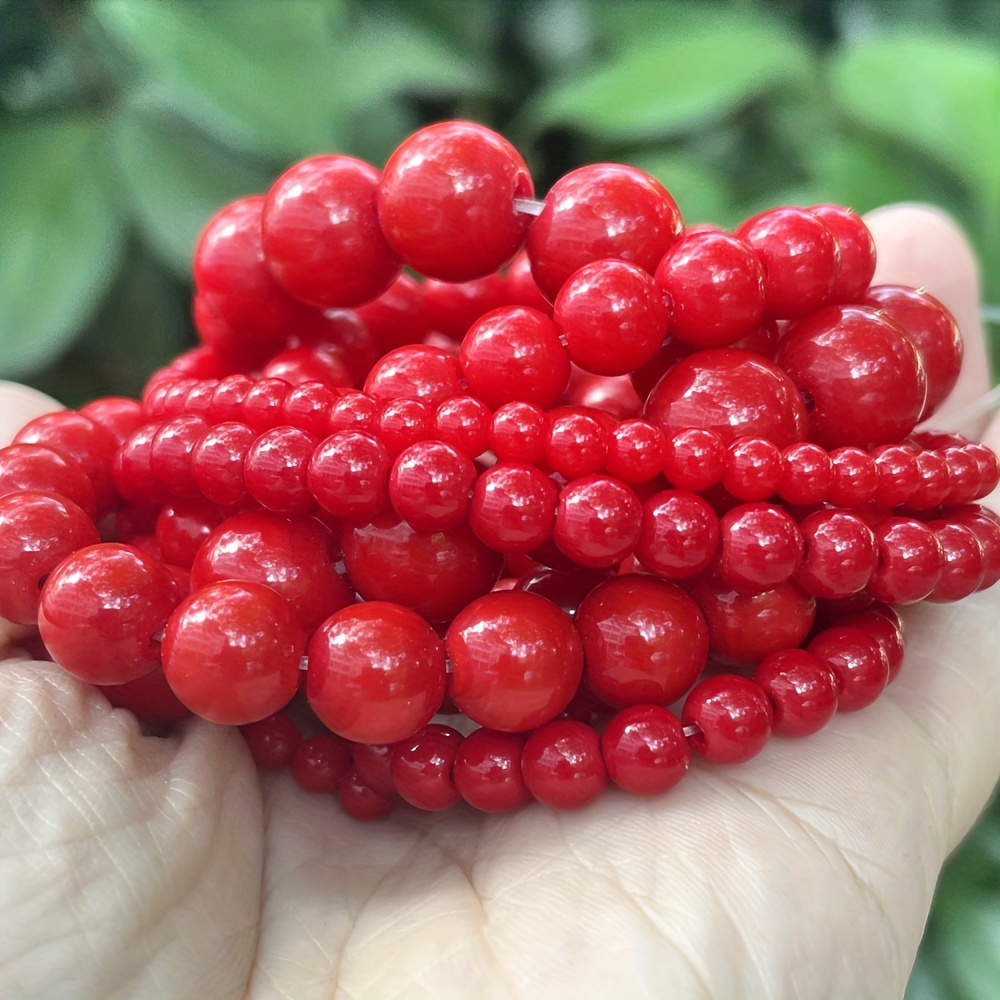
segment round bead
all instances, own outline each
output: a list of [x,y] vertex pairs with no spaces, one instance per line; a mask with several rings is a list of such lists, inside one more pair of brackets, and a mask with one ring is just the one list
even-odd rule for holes
[[[354,382],[347,360],[342,352],[327,345],[312,345],[291,348],[274,355],[263,368],[261,374],[262,378],[280,380],[292,386],[298,386],[307,383],[319,383],[332,388],[353,386]],[[287,407],[287,390],[282,405],[284,411]],[[281,421],[283,414],[276,418]]]
[[877,562],[877,550],[874,533],[861,518],[847,511],[833,509],[815,512],[807,516],[799,525],[804,542],[804,558],[795,575],[796,582],[811,595],[826,599],[840,599],[859,592],[867,585],[875,570]]
[[489,448],[489,434],[492,418],[490,411],[481,401],[471,396],[455,396],[440,403],[435,411],[433,428],[435,437],[470,458],[478,457]]
[[391,400],[400,397],[413,397],[434,408],[446,399],[462,393],[458,363],[454,355],[440,348],[424,345],[405,345],[384,355],[369,371],[363,391],[377,400]]
[[246,375],[237,374],[222,378],[213,390],[205,419],[212,424],[242,420],[242,403],[255,384],[255,380]]
[[741,437],[732,442],[728,447],[721,482],[723,488],[734,497],[740,500],[761,500],[772,495],[778,488],[783,472],[781,452],[777,445],[763,438]]
[[383,404],[377,420],[377,436],[390,455],[395,456],[411,446],[430,437],[432,430],[433,415],[430,409],[418,399],[405,397],[386,400]]
[[400,261],[386,242],[379,225],[375,199],[381,175],[372,165],[344,154],[309,157],[290,168],[272,185],[262,211],[262,246],[269,269],[282,286],[298,300],[323,308],[357,306],[378,296],[390,286],[400,271]]
[[182,415],[163,424],[151,441],[149,463],[152,474],[175,496],[192,496],[200,492],[192,474],[192,456],[194,448],[207,428],[206,420],[194,415]]
[[306,692],[311,708],[330,731],[358,743],[388,743],[407,738],[428,723],[441,704],[446,685],[444,646],[434,630],[415,612],[399,605],[370,600],[335,612],[319,627],[309,642]]
[[192,716],[191,710],[180,701],[170,687],[162,669],[158,668],[151,672],[124,684],[95,685],[112,706],[126,709],[131,712],[141,721],[153,726],[169,726]]
[[521,763],[524,740],[522,735],[481,728],[474,731],[462,742],[456,753],[453,772],[453,781],[465,801],[480,811],[493,813],[511,810],[531,802],[531,795],[524,783]]
[[570,373],[569,355],[560,340],[558,331],[552,320],[539,311],[523,306],[506,306],[486,314],[471,326],[461,345],[459,363],[470,392],[494,409],[515,401],[532,403],[544,409],[555,406],[566,387]]
[[568,704],[580,683],[583,667],[582,643],[569,617],[552,602],[534,594],[515,591],[497,591],[471,602],[454,618],[446,637],[447,652],[452,663],[449,692],[458,708],[478,724],[505,732],[516,732],[534,728],[556,717]]
[[376,428],[379,405],[373,398],[361,392],[346,391],[335,397],[329,412],[327,429],[332,434],[344,430],[356,430],[370,433]]
[[528,553],[545,543],[552,534],[559,491],[550,478],[533,466],[499,463],[480,475],[475,484],[468,514],[469,526],[479,539],[493,550],[504,553]]
[[585,371],[606,376],[625,375],[652,359],[667,333],[668,315],[662,294],[648,273],[639,267],[622,260],[600,260],[583,266],[566,281],[555,300],[554,321],[564,336],[571,361]]
[[925,600],[933,602],[948,602],[960,600],[975,592],[981,585],[986,569],[983,548],[974,531],[967,525],[939,519],[928,522],[927,527],[933,530],[941,552],[942,562],[942,576]]
[[552,537],[560,551],[578,565],[591,568],[610,567],[620,562],[632,552],[638,540],[642,522],[642,511],[638,498],[628,486],[608,476],[590,476],[573,482],[561,490]]
[[297,748],[302,741],[302,733],[296,721],[282,711],[262,719],[239,727],[256,766],[263,770],[282,770],[291,763]]
[[455,282],[486,276],[510,260],[522,245],[531,217],[518,211],[515,199],[532,199],[534,192],[530,175],[522,158],[506,139],[483,126],[471,122],[451,121],[430,125],[414,133],[397,148],[385,166],[378,189],[378,217],[386,239],[406,264],[428,277]]
[[593,728],[581,722],[572,720],[558,720],[538,728],[527,740],[522,753],[522,769],[525,785],[536,799],[551,808],[565,810],[579,808],[596,799],[607,785],[608,777],[601,750],[599,737]]
[[590,691],[606,703],[619,708],[643,703],[668,704],[683,695],[699,677],[707,659],[709,636],[704,617],[695,602],[679,586],[644,575],[629,574],[615,577],[592,590],[579,606],[574,622],[583,644],[585,663],[585,681]]
[[707,489],[719,482],[725,469],[727,453],[722,436],[714,430],[698,428],[690,428],[665,437],[665,453],[663,471],[669,482],[681,490],[696,491]]
[[878,444],[898,442],[913,430],[922,410],[926,391],[926,376],[915,348],[897,323],[866,306],[831,306],[794,325],[783,337],[774,360],[812,401],[808,417],[809,438],[827,449],[852,444],[866,449]]
[[669,249],[658,265],[654,277],[656,283],[668,297],[671,336],[696,348],[722,347],[730,345],[757,328],[761,320],[764,306],[764,270],[756,254],[745,241],[722,232],[702,232],[684,236]]
[[464,520],[469,503],[470,492],[476,480],[476,471],[471,459],[440,441],[427,441],[412,445],[398,456],[391,470],[389,482],[389,499],[396,512],[419,530],[432,531],[456,526]]
[[390,459],[388,451],[380,441],[371,435],[358,431],[345,430],[332,435],[319,444],[312,453],[307,470],[307,487],[318,504],[334,517],[364,521],[368,520],[387,506]]
[[705,500],[693,493],[681,491],[663,491],[648,498],[643,504],[640,534],[635,549],[635,555],[645,570],[667,580],[677,580],[694,576],[708,567],[717,553],[719,537],[719,523],[715,512]]
[[845,616],[837,621],[838,625],[858,628],[874,637],[881,647],[887,658],[889,671],[888,683],[893,681],[901,669],[904,653],[903,624],[898,614],[888,605],[874,604],[870,609]]
[[894,517],[883,520],[874,529],[879,561],[866,588],[873,598],[888,604],[903,605],[923,600],[934,589],[942,574],[942,558],[939,544],[932,530],[922,523],[910,518]]
[[315,506],[315,501],[307,482],[307,472],[315,447],[314,438],[295,427],[281,426],[266,432],[257,438],[248,450],[244,465],[244,480],[248,493],[265,508],[276,512],[292,514],[308,514]]
[[919,473],[914,452],[907,448],[897,445],[883,445],[872,450],[871,454],[875,463],[876,477],[876,485],[873,500],[882,507],[891,508],[904,504],[917,488],[919,481]]
[[832,204],[820,204],[808,208],[809,213],[823,222],[833,235],[837,249],[838,265],[837,274],[829,299],[831,303],[852,303],[861,301],[874,274],[876,263],[876,249],[874,239],[861,217],[848,208]]
[[162,652],[164,674],[177,697],[202,719],[225,725],[242,725],[263,719],[287,706],[299,687],[301,659],[306,641],[305,631],[289,603],[268,586],[234,580],[225,580],[195,591],[179,605],[166,624]]
[[801,737],[817,732],[827,724],[836,712],[838,703],[838,682],[831,668],[810,652],[799,649],[788,649],[770,655],[758,664],[752,678],[767,695],[773,712],[773,730],[776,734],[793,737]]
[[435,812],[450,808],[461,800],[461,795],[453,780],[453,770],[457,753],[463,741],[461,734],[447,726],[432,723],[393,747],[391,767],[393,779],[398,795],[411,805],[421,810]]
[[954,523],[964,524],[972,529],[982,547],[984,556],[984,576],[979,589],[987,589],[1000,580],[1000,516],[989,509],[975,504],[970,504],[948,511],[948,519]]
[[644,415],[670,438],[676,433],[693,427],[715,431],[727,445],[739,437],[763,438],[781,448],[806,437],[806,411],[797,387],[784,371],[764,357],[733,348],[721,348],[698,352],[678,361],[655,386],[647,399]]
[[829,455],[822,447],[810,442],[800,442],[787,446],[781,453],[782,468],[777,490],[781,498],[789,504],[809,505],[821,502],[826,498],[833,476]]
[[283,407],[292,386],[280,378],[259,378],[246,393],[240,405],[240,419],[250,427],[260,432],[279,426],[283,419]]
[[718,572],[724,582],[741,593],[753,593],[768,589],[791,578],[803,559],[803,538],[795,522],[783,508],[763,503],[751,503],[734,507],[721,517],[719,523],[720,545]]
[[848,626],[836,626],[822,631],[807,644],[806,650],[834,672],[838,686],[838,711],[856,711],[874,702],[887,685],[889,676],[888,659],[877,640],[868,632]]
[[604,466],[607,455],[608,433],[599,421],[582,413],[571,412],[552,417],[545,447],[545,459],[554,471],[567,479],[575,479],[595,473]]
[[527,245],[532,274],[538,286],[550,301],[554,301],[566,280],[583,265],[602,259],[622,259],[652,274],[661,258],[682,232],[682,219],[676,204],[665,188],[651,176],[633,167],[611,163],[583,166],[563,176],[548,193],[541,212],[531,225]]
[[[496,272],[477,279],[463,282],[448,282],[429,279],[422,284],[428,328],[452,341],[461,341],[471,326],[482,316],[500,307],[512,304],[503,278]],[[551,316],[551,306],[546,303],[543,312]]]
[[357,308],[355,312],[375,342],[379,355],[398,347],[422,342],[431,329],[425,294],[425,283],[421,283],[408,274],[403,273],[377,298]]
[[925,450],[916,456],[917,482],[916,486],[907,498],[907,506],[914,510],[930,510],[944,502],[950,489],[949,468],[942,452]]
[[317,439],[321,439],[326,436],[330,412],[335,398],[334,389],[319,381],[305,381],[295,386],[286,396],[282,406],[282,423],[296,427]]
[[289,768],[292,777],[299,786],[308,792],[316,794],[328,793],[335,789],[351,768],[351,755],[347,744],[342,740],[328,734],[317,734],[301,740],[294,753]]
[[680,781],[688,770],[691,752],[679,721],[673,713],[657,705],[633,705],[616,714],[607,725],[601,737],[602,755],[611,781],[626,792],[639,795],[657,795],[666,792]]
[[392,511],[383,511],[366,524],[346,527],[341,538],[348,575],[359,594],[367,601],[378,600],[401,604],[414,610],[432,622],[449,622],[468,602],[490,590],[498,578],[503,557],[485,546],[465,524],[432,532],[420,532]]
[[363,782],[355,769],[346,774],[337,787],[338,802],[343,812],[352,818],[361,821],[370,821],[384,817],[391,811],[392,801],[390,797],[381,795]]
[[612,431],[608,439],[608,449],[606,467],[609,474],[629,484],[645,483],[656,477],[663,468],[666,456],[666,441],[661,431],[649,422],[641,419],[627,419],[619,423]]
[[517,462],[536,464],[543,458],[549,423],[547,415],[542,409],[528,402],[511,402],[499,407],[493,415],[490,431],[490,448],[500,461]]
[[773,717],[771,706],[766,694],[758,684],[743,676],[732,674],[719,674],[701,681],[688,695],[682,709],[681,721],[685,729],[695,725],[698,730],[687,738],[692,749],[711,762],[728,764],[745,762],[760,753],[770,736]]
[[199,497],[173,499],[160,509],[156,520],[155,533],[156,541],[165,562],[178,567],[190,568],[198,552],[211,533],[225,518],[218,506]]
[[[123,397],[104,397],[92,401],[80,408],[79,412],[101,426],[110,433],[116,444],[120,446],[129,435],[137,429],[144,421],[141,405],[132,399]],[[206,383],[214,390],[215,383]]]
[[208,428],[197,441],[191,453],[191,476],[201,493],[212,502],[223,506],[241,503],[248,498],[244,475],[245,458],[258,435],[251,428],[241,423],[227,421]]

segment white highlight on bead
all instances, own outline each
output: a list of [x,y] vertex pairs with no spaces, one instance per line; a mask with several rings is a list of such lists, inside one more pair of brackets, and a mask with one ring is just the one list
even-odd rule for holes
[[540,215],[544,207],[544,201],[526,198],[514,198],[513,203],[515,212],[535,216]]

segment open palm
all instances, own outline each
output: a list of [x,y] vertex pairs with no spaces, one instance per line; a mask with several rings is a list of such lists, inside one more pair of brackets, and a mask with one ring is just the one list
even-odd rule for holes
[[[18,649],[21,633],[0,623],[0,995],[15,997],[276,997],[667,996],[683,998],[890,997],[902,994],[941,864],[983,806],[1000,770],[1000,672],[995,667],[1000,601],[987,591],[956,606],[920,606],[905,613],[909,639],[903,673],[884,697],[862,713],[838,716],[824,731],[804,741],[775,739],[754,762],[731,768],[697,765],[675,791],[648,802],[611,791],[579,813],[555,813],[535,805],[510,816],[488,817],[460,809],[438,816],[397,808],[386,821],[365,826],[343,816],[331,798],[306,795],[285,775],[259,777],[237,732],[192,720],[169,738],[144,737],[133,717],[51,664],[32,663]],[[951,306],[967,334],[969,368],[949,409],[983,392],[986,382],[972,256],[950,224],[928,210],[897,207],[870,220],[882,253],[878,279],[923,285]],[[10,431],[38,411],[32,395],[10,392],[0,406]]]

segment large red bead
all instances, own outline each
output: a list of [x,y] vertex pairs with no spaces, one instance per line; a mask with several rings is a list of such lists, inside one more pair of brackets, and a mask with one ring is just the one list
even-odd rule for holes
[[530,735],[522,752],[522,771],[526,786],[536,799],[549,807],[557,809],[573,809],[582,807],[597,798],[607,785],[608,776],[601,751],[600,740],[595,730],[583,722],[572,720],[558,720],[543,726]]
[[619,787],[632,794],[645,795],[661,794],[673,787],[685,776],[690,763],[691,751],[679,721],[673,713],[658,705],[636,705],[620,711],[610,720],[601,737],[601,749],[610,779]]
[[688,737],[690,744],[695,751],[713,763],[742,763],[754,757],[764,748],[771,733],[773,715],[770,703],[763,689],[754,681],[737,674],[718,674],[699,683],[688,695],[683,706],[681,720],[684,726],[697,726],[699,731]]

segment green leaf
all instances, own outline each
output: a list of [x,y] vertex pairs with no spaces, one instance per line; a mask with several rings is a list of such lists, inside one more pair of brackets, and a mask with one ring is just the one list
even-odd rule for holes
[[265,192],[273,180],[272,173],[254,167],[210,142],[205,136],[152,101],[134,101],[122,106],[110,125],[110,138],[114,157],[139,230],[152,251],[179,275],[189,277],[193,250],[202,227],[221,206],[240,196]]
[[710,223],[728,225],[734,222],[730,193],[723,177],[710,167],[694,158],[679,153],[654,151],[628,156],[628,162],[655,177],[668,189],[680,207],[685,224]]
[[106,161],[98,127],[89,117],[63,117],[29,121],[7,126],[0,134],[0,283],[0,377],[20,378],[55,358],[76,337],[103,296],[118,267],[122,251],[122,228],[109,196]]
[[886,136],[901,140],[954,171],[984,199],[984,210],[1000,211],[1000,55],[974,44],[938,36],[911,36],[883,37],[843,50],[830,66],[830,84],[836,101],[849,118]]
[[171,3],[164,0],[96,0],[91,9],[98,24],[122,51],[135,60],[144,78],[169,95],[173,108],[234,147],[287,159],[335,148],[341,135],[340,92],[342,80],[337,64],[335,38],[337,4],[320,0],[255,0],[251,3]]
[[537,129],[569,124],[604,139],[618,140],[668,136],[712,122],[752,102],[778,86],[806,77],[810,71],[810,55],[797,38],[782,26],[765,19],[714,9],[699,18],[682,18],[669,31],[645,38],[642,44],[616,50],[608,62],[572,75],[542,91],[525,113],[526,120]]

